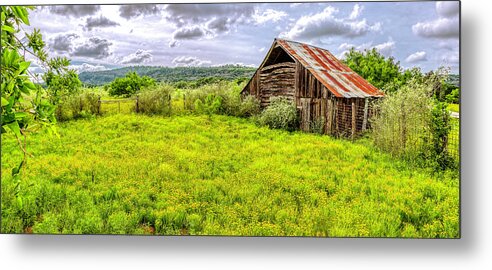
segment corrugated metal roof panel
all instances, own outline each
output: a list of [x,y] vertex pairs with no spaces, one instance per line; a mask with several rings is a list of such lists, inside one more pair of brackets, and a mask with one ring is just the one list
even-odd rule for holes
[[353,98],[354,97],[362,98],[369,97],[379,97],[384,96],[383,92],[372,85],[340,61],[327,50],[309,45],[292,41],[281,39],[276,39],[276,42],[292,57],[301,63],[318,80],[337,97]]

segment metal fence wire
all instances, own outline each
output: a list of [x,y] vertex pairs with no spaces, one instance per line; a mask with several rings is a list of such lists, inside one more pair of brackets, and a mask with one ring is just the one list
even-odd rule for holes
[[[341,137],[354,139],[368,132],[378,132],[373,129],[372,124],[372,120],[379,115],[375,106],[375,100],[353,99],[341,99],[324,102],[320,99],[301,99],[301,106],[300,110],[301,122],[301,129],[305,131],[326,134],[336,137]],[[416,115],[407,115],[404,121],[385,118],[384,124],[386,129],[384,134],[378,133],[376,137],[392,145],[388,150],[391,154],[398,155],[408,150],[415,151],[425,144],[432,148],[432,133],[425,131],[423,119]],[[452,114],[450,120],[451,129],[445,140],[445,144],[444,151],[455,160],[459,162],[459,157],[460,153],[459,148],[460,141],[459,134],[459,118]]]

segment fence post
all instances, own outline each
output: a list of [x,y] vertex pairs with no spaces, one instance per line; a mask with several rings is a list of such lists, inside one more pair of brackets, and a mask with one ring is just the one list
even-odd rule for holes
[[364,132],[365,131],[367,127],[368,109],[368,98],[365,98],[364,111],[362,127],[362,131]]
[[118,100],[118,113],[120,113],[121,112],[120,107],[120,103],[122,102]]
[[136,113],[140,112],[139,111],[139,97],[137,94],[136,99]]
[[351,105],[352,111],[352,141],[355,137],[356,129],[356,109],[355,98],[353,98],[352,101]]
[[327,114],[326,119],[327,117],[326,132],[327,134],[332,135],[333,131],[333,126],[334,110],[333,99],[331,98],[329,98],[327,104],[327,110],[326,108]]

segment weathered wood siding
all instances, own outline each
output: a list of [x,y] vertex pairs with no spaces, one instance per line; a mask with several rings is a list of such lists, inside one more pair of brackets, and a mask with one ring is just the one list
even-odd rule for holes
[[261,103],[261,107],[265,107],[269,105],[271,97],[282,96],[287,98],[293,101],[295,96],[295,63],[285,62],[263,67],[260,71],[259,76],[259,93],[260,91],[259,98]]

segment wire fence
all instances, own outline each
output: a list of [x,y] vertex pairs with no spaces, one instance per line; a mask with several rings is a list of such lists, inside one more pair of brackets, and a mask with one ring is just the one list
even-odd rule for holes
[[138,111],[138,97],[136,98],[121,99],[101,100],[99,97],[98,106],[98,112],[103,115],[108,114],[126,113],[130,113]]
[[451,120],[451,130],[448,136],[448,146],[447,150],[450,155],[456,160],[459,161],[460,155],[460,120],[458,115],[458,118],[452,117]]
[[[394,113],[390,113],[384,116],[380,116],[377,107],[375,107],[372,101],[366,102],[362,99],[358,100],[343,99],[345,100],[338,100],[335,104],[334,114],[331,132],[324,132],[336,137],[355,138],[368,132],[374,138],[376,144],[386,151],[395,156],[424,156],[429,153],[424,153],[433,148],[434,139],[432,134],[420,114],[416,112],[404,115],[399,107]],[[460,156],[460,123],[459,115],[455,113],[451,114],[450,123],[451,129],[444,141],[443,151],[455,160],[459,162]],[[379,118],[383,120],[383,124],[379,123],[379,128],[375,129],[372,128],[374,117]],[[316,109],[311,112],[315,124],[316,122]],[[326,122],[325,127],[325,131],[330,124]]]

